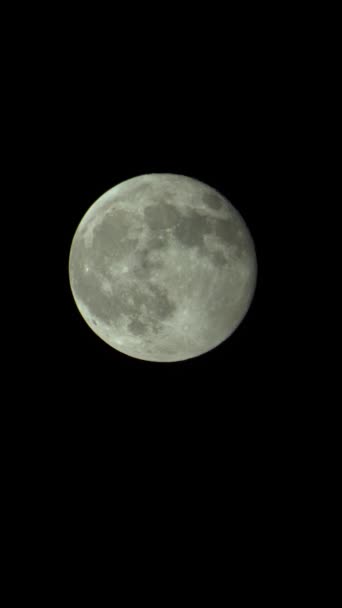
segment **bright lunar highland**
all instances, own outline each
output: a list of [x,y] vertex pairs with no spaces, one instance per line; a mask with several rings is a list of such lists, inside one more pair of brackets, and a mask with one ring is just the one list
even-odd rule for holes
[[210,351],[229,337],[238,326],[248,311],[255,290],[257,274],[257,261],[253,240],[244,220],[228,200],[213,188],[195,179],[176,174],[149,174],[132,178],[117,185],[101,196],[87,211],[78,226],[72,242],[69,261],[69,273],[71,289],[77,306],[86,323],[103,341],[124,354],[143,360],[158,362],[173,362],[189,359]]

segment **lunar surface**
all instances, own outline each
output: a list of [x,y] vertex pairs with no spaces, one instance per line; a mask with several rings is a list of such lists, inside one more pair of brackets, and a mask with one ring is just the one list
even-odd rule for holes
[[251,303],[256,285],[257,265],[254,243],[243,218],[227,199],[210,186],[191,178],[172,174],[150,174],[136,177],[119,184],[105,193],[89,208],[78,226],[72,242],[69,261],[69,273],[71,289],[77,306],[86,323],[103,341],[124,354],[143,360],[159,362],[172,362],[190,359],[212,350],[231,335],[245,316]]

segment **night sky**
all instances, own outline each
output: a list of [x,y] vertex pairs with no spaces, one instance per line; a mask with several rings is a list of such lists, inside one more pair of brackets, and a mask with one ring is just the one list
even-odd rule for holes
[[[273,553],[289,537],[308,467],[304,457],[300,469],[298,459],[313,411],[311,404],[294,388],[304,366],[300,332],[295,332],[292,318],[304,319],[291,265],[294,257],[303,282],[308,281],[305,267],[298,259],[294,243],[300,205],[293,201],[296,152],[301,156],[292,118],[298,107],[297,86],[291,95],[286,79],[293,81],[287,53],[293,39],[279,34],[269,8],[257,22],[244,5],[239,29],[234,21],[205,6],[199,23],[199,8],[191,9],[188,22],[180,9],[162,5],[148,27],[137,13],[96,26],[91,5],[88,28],[82,23],[86,7],[76,15],[51,16],[20,58],[23,76],[13,69],[13,78],[20,79],[16,120],[24,125],[13,145],[13,157],[29,167],[24,199],[10,201],[29,243],[22,247],[12,245],[19,253],[14,279],[20,275],[19,315],[13,315],[20,334],[10,358],[14,368],[9,405],[13,421],[10,458],[19,462],[11,479],[23,491],[19,503],[29,512],[26,529],[37,530],[31,521],[44,521],[54,540],[47,545],[59,547],[74,573],[73,550],[87,557],[91,540],[113,536],[106,550],[116,551],[116,537],[123,536],[119,559],[130,552],[143,562],[152,529],[160,543],[154,545],[155,555],[171,546],[183,558],[189,545],[212,562],[212,555],[218,556],[214,568],[224,585],[229,566],[218,557],[235,542],[231,558],[244,578],[246,556],[258,564],[264,548],[269,557],[262,576],[272,578]],[[243,216],[255,242],[259,273],[254,298],[248,313],[233,335],[211,352],[178,363],[156,363],[135,359],[114,350],[92,332],[78,312],[69,286],[68,263],[72,238],[85,212],[104,192],[121,182],[138,175],[157,172],[182,174],[202,181],[221,192]],[[27,326],[28,338],[20,332]],[[279,545],[274,531],[282,537]],[[220,604],[210,598],[208,605]]]

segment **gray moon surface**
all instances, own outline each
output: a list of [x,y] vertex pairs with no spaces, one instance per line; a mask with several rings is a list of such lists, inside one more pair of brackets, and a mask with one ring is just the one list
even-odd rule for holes
[[228,200],[213,188],[195,179],[176,174],[149,174],[128,179],[104,193],[87,211],[78,226],[72,241],[69,260],[69,274],[71,290],[80,313],[93,332],[113,348],[131,357],[154,362],[172,362],[186,360],[208,352],[220,344],[232,334],[246,315],[254,295],[257,277],[257,262],[254,242],[245,221]]

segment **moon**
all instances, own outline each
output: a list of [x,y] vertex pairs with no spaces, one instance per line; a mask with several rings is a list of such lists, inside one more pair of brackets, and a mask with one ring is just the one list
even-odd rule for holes
[[69,275],[71,290],[79,312],[93,332],[113,348],[131,357],[153,362],[175,362],[193,358],[210,351],[227,339],[236,329],[245,316],[253,299],[257,276],[257,261],[254,243],[248,227],[240,214],[227,199],[212,187],[190,177],[172,174],[147,174],[128,179],[104,193],[87,211],[78,226],[72,241],[69,260]]

